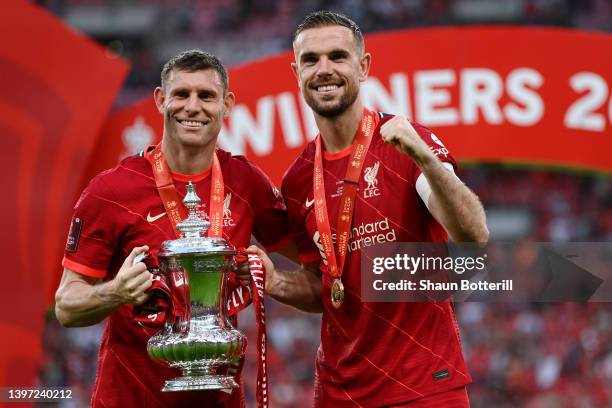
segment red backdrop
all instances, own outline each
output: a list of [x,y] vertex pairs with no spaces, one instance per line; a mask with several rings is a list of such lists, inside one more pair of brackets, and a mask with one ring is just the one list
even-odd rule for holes
[[[4,194],[2,239],[6,263],[2,300],[0,347],[11,352],[0,354],[0,385],[32,385],[38,359],[43,315],[59,280],[61,253],[73,204],[84,183],[96,173],[117,163],[118,159],[160,139],[163,120],[150,98],[106,117],[128,65],[67,28],[45,12],[27,3],[4,5],[0,35],[11,40],[0,44],[0,69],[4,82],[0,90],[0,136],[4,173],[2,184]],[[612,79],[612,36],[557,29],[514,27],[466,27],[403,31],[367,36],[366,47],[374,56],[370,79],[361,88],[366,105],[386,112],[404,114],[432,128],[460,161],[496,161],[572,167],[612,172],[612,161],[607,156],[612,150],[612,105],[610,94]],[[293,54],[287,53],[230,69],[230,88],[237,93],[237,104],[223,130],[219,143],[234,153],[245,153],[277,181],[316,130],[311,113],[304,105],[289,65]]]
[[1,188],[3,194],[1,239],[4,259],[3,283],[0,287],[0,350],[0,386],[32,385],[38,364],[44,313],[49,305],[49,295],[57,285],[61,268],[58,257],[64,245],[72,205],[82,183],[82,176],[100,129],[128,69],[126,63],[106,53],[102,48],[71,30],[48,13],[26,2],[10,2],[2,6],[0,36],[3,40],[0,46],[0,137],[3,174]]

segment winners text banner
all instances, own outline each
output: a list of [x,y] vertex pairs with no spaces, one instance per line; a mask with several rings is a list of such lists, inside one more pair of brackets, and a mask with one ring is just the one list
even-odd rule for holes
[[[374,56],[369,79],[362,86],[362,97],[367,107],[393,114],[402,114],[432,129],[452,154],[461,161],[521,163],[528,165],[566,167],[607,172],[612,171],[612,103],[610,89],[612,82],[612,36],[566,29],[510,27],[466,27],[407,30],[366,36],[366,50]],[[257,163],[277,182],[302,149],[318,133],[313,116],[300,95],[297,81],[290,67],[294,55],[289,51],[273,57],[235,67],[230,70],[230,88],[237,94],[237,103],[223,129],[219,144],[235,154],[246,154]],[[139,141],[158,139],[161,134],[162,116],[153,108],[153,99],[148,99],[117,115],[106,128],[113,131],[103,138],[116,141],[105,146],[114,151],[107,156],[114,160],[121,154],[139,147]],[[115,162],[93,163],[94,171],[112,166]]]

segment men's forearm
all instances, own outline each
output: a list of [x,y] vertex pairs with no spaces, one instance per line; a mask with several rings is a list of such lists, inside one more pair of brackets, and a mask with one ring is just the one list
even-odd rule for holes
[[266,287],[266,293],[276,300],[280,302],[294,307],[305,312],[314,313],[322,313],[323,307],[321,296],[321,278],[302,268],[295,271],[278,271],[274,273],[274,277],[267,282]]
[[483,207],[478,198],[463,182],[453,174],[445,169],[440,160],[431,154],[418,163],[428,181],[432,192],[429,202],[438,208],[431,209],[433,214],[438,213],[441,222],[455,241],[460,242],[487,242],[489,235],[486,223],[486,217]]
[[107,282],[102,284],[92,286],[81,282],[72,282],[66,288],[66,290],[60,291],[56,294],[56,303],[55,307],[56,317],[63,326],[70,327],[80,327],[93,325],[99,323],[121,306],[122,304],[121,300],[116,297],[110,289],[111,282]]

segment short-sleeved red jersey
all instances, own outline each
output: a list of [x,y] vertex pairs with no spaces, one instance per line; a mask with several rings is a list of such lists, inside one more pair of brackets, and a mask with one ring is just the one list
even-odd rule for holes
[[[326,272],[326,264],[316,225],[312,182],[315,145],[311,142],[283,177],[282,190],[288,210],[290,224],[303,262],[319,261],[323,276],[322,295],[324,306],[321,330],[321,344],[317,355],[315,405],[322,407],[374,407],[401,403],[459,387],[471,382],[462,354],[458,329],[452,305],[447,303],[363,303],[360,296],[361,280],[360,264],[361,248],[386,242],[439,242],[448,240],[446,232],[436,221],[418,195],[415,184],[421,172],[414,161],[383,141],[379,132],[380,127],[389,117],[381,114],[381,120],[373,136],[359,181],[346,260],[342,278],[345,288],[345,300],[340,309],[335,309],[330,302],[330,288],[332,280]],[[351,147],[334,154],[323,152],[324,179],[332,236],[335,241],[338,208]],[[440,140],[427,129],[417,124],[412,124],[419,134],[442,161],[457,165]]]
[[[163,241],[176,238],[156,187],[150,164],[146,158],[135,156],[124,159],[118,166],[95,177],[82,194],[76,205],[63,261],[64,267],[90,277],[112,279],[131,250],[137,246],[148,245],[152,254],[157,254]],[[146,342],[158,330],[145,328],[133,323],[132,305],[124,305],[109,317],[100,349],[98,372],[92,403],[93,407],[217,407],[217,392],[161,392],[164,381],[179,376],[181,371],[160,366],[149,358],[146,351]],[[242,156],[232,156],[223,150],[217,150],[225,185],[223,215],[224,220],[223,237],[236,248],[249,246],[252,233],[269,251],[282,246],[289,236],[285,206],[280,193],[260,170]],[[206,218],[209,204],[211,176],[209,170],[198,175],[173,174],[174,183],[181,201],[185,194],[185,185],[189,181],[195,184],[197,193],[203,202],[197,211]],[[236,407],[241,405],[241,392],[234,392],[225,406]]]

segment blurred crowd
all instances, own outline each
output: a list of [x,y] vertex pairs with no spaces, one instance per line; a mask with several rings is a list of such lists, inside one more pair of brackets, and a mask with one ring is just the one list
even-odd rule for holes
[[[457,313],[462,335],[464,351],[474,383],[468,388],[474,407],[595,408],[612,406],[612,303],[489,303],[467,302],[457,304]],[[567,174],[556,172],[512,169],[498,166],[478,166],[461,172],[460,176],[481,198],[486,208],[512,211],[517,208],[530,210],[533,223],[524,237],[536,241],[574,240],[579,241],[609,241],[612,237],[612,178],[606,176]],[[267,304],[269,347],[268,357],[272,408],[309,407],[313,396],[314,357],[319,343],[319,316],[302,313],[269,300]],[[45,356],[39,382],[49,386],[70,386],[81,399],[62,406],[86,406],[95,377],[97,349],[103,325],[79,329],[61,329],[55,320],[49,319],[44,342]],[[256,350],[251,345],[248,349],[243,378],[249,406],[254,406],[256,367]],[[239,326],[255,344],[256,328],[252,307],[239,315]],[[568,221],[567,229],[555,226],[559,217]]]
[[[507,238],[516,239],[531,239],[535,241],[612,241],[612,185],[609,175],[597,175],[585,176],[566,174],[562,168],[555,171],[532,171],[500,166],[480,166],[462,171],[462,178],[477,194],[484,203],[488,213],[498,216],[492,220],[489,214],[489,221],[493,221],[521,211],[529,215],[530,222],[521,233]],[[507,237],[498,235],[500,231],[492,230],[492,239],[499,239]]]
[[612,400],[612,305],[608,303],[593,303],[533,304],[519,303],[493,304],[470,302],[458,305],[458,315],[463,341],[463,348],[474,383],[467,388],[474,407],[579,408],[611,407]]

